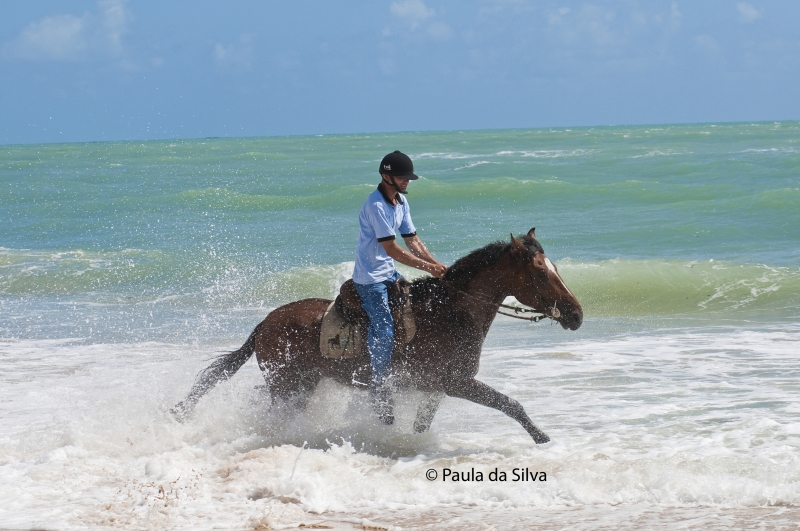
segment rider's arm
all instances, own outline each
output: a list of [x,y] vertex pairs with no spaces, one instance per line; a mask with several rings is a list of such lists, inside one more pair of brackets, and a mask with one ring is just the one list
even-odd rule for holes
[[407,266],[422,270],[430,273],[437,278],[442,278],[447,270],[445,266],[435,261],[431,262],[415,255],[405,250],[399,246],[395,239],[380,242],[388,256]]
[[430,263],[443,265],[435,259],[418,236],[414,235],[409,237],[404,237],[404,241],[410,252],[415,256]]

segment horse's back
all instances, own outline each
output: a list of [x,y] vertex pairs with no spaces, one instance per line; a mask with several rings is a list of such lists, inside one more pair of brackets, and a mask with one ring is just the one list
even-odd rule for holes
[[286,304],[277,308],[268,314],[264,321],[269,322],[306,323],[311,323],[316,320],[321,320],[322,316],[329,305],[332,301],[328,299],[316,298],[308,298]]
[[318,338],[322,317],[331,301],[326,299],[316,298],[310,298],[292,302],[277,308],[268,314],[259,326],[258,342],[267,347],[269,343],[277,346],[277,342],[281,343],[288,341],[296,344],[312,336]]
[[258,326],[256,341],[256,353],[277,349],[281,350],[289,344],[299,345],[305,343],[312,336],[318,340],[321,321],[324,313],[331,301],[327,299],[315,298],[310,298],[293,302],[279,307],[270,312]]

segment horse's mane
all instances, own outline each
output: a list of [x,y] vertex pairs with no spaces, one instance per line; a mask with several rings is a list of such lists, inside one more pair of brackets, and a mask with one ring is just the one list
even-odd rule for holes
[[[511,242],[496,241],[476,250],[457,260],[447,271],[444,280],[461,289],[465,289],[468,282],[481,270],[496,264],[511,248]],[[531,257],[538,252],[544,252],[541,244],[534,238],[527,235],[517,237],[525,246],[528,252],[527,257]],[[412,284],[420,288],[432,281],[440,284],[440,280],[429,277],[425,277],[417,280]]]

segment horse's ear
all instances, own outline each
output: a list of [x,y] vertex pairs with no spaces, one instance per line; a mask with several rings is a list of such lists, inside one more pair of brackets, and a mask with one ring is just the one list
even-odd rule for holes
[[534,239],[536,239],[535,231],[535,227],[533,228],[531,228],[529,232],[526,234],[530,237]]
[[512,253],[515,257],[522,258],[527,255],[527,248],[523,242],[514,237],[513,232],[511,235]]

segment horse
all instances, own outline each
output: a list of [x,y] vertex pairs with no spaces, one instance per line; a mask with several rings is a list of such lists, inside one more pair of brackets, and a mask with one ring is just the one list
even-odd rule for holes
[[[582,325],[583,309],[560,276],[557,268],[547,257],[535,234],[534,228],[525,235],[511,238],[510,242],[496,241],[457,260],[447,271],[443,279],[424,277],[411,282],[410,293],[417,330],[413,339],[393,355],[391,370],[393,385],[398,388],[412,388],[424,393],[425,397],[416,414],[414,429],[418,434],[428,430],[444,395],[460,398],[501,411],[519,423],[537,444],[549,442],[549,437],[535,425],[518,402],[475,378],[478,371],[482,345],[492,323],[505,298],[511,296],[540,314],[557,322],[565,329],[576,330]],[[322,377],[331,378],[346,386],[355,386],[370,381],[371,367],[369,356],[347,359],[323,358],[319,349],[322,316],[331,301],[323,298],[309,298],[284,305],[274,310],[258,325],[239,349],[219,357],[199,374],[188,396],[170,411],[180,421],[186,418],[201,397],[218,383],[231,377],[255,353],[272,401],[287,400],[302,409]]]

